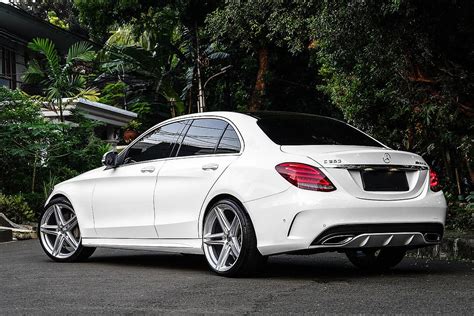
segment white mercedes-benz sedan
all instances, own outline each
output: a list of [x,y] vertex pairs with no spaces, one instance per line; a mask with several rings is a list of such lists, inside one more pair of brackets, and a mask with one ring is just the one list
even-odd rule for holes
[[163,122],[146,131],[119,154],[111,152],[104,155],[103,166],[56,185],[47,202],[39,222],[40,242],[47,255],[56,261],[67,262],[87,259],[99,247],[152,250],[188,254],[204,254],[211,269],[221,275],[231,276],[253,273],[260,270],[269,255],[288,253],[302,254],[335,251],[345,253],[351,262],[360,268],[383,269],[393,267],[403,259],[407,250],[439,243],[443,235],[447,205],[436,174],[419,155],[391,149],[359,130],[341,121],[321,116],[280,112],[237,113],[229,112],[209,112],[178,117]]

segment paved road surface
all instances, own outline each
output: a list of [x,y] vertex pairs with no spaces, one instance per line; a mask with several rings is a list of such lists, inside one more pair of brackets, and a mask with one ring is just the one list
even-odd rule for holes
[[406,259],[393,271],[383,274],[365,274],[352,267],[342,254],[324,254],[309,256],[279,256],[270,258],[265,274],[258,278],[232,279],[219,277],[209,272],[204,260],[174,255],[145,252],[101,249],[87,262],[68,264],[54,263],[43,254],[37,240],[0,244],[0,315],[23,314],[78,313],[84,314],[147,313],[213,313],[244,314],[259,313],[263,314],[338,313],[410,313],[474,314],[474,264],[468,263]]

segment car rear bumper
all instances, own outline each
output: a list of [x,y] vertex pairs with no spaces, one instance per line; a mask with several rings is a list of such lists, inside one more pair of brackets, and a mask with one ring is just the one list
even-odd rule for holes
[[286,191],[272,196],[244,203],[253,223],[256,232],[258,249],[263,255],[267,255],[305,250],[316,251],[329,251],[362,248],[401,247],[414,248],[436,244],[441,241],[444,227],[447,207],[442,191],[435,193],[428,190],[416,198],[408,200],[387,201],[365,200],[356,198],[342,191],[326,192],[316,192],[298,189],[292,187]]

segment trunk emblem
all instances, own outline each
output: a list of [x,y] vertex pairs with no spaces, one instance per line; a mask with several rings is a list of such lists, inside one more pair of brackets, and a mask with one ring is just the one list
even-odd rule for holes
[[382,158],[385,163],[390,163],[391,161],[391,157],[389,153],[384,153],[383,158]]

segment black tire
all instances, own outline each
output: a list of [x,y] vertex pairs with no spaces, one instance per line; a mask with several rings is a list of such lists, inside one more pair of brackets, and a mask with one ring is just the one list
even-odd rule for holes
[[[225,204],[233,208],[239,219],[242,229],[242,244],[239,257],[231,268],[226,271],[219,271],[215,269],[206,256],[206,260],[212,271],[219,275],[229,277],[236,277],[256,275],[262,271],[267,259],[267,257],[261,255],[257,248],[257,242],[254,228],[250,219],[247,213],[239,203],[231,199],[223,199],[211,206],[210,210],[212,210],[215,206]],[[209,216],[210,212],[208,212],[205,217]]]
[[[48,250],[41,236],[39,236],[39,240],[42,248],[45,253],[53,260],[57,262],[78,262],[83,261],[89,258],[94,252],[96,248],[94,247],[84,247],[82,244],[82,240],[80,241],[78,246],[74,253],[70,256],[66,258],[59,258],[52,255]],[[52,205],[59,204],[64,204],[68,206],[72,209],[74,208],[67,199],[63,197],[59,197],[51,200],[45,207],[39,219],[38,224],[38,234],[40,234],[40,228],[42,219],[46,212]]]
[[366,270],[380,271],[387,270],[397,265],[402,261],[406,254],[406,250],[398,248],[387,248],[379,250],[380,249],[352,250],[345,253],[352,264],[361,269]]

